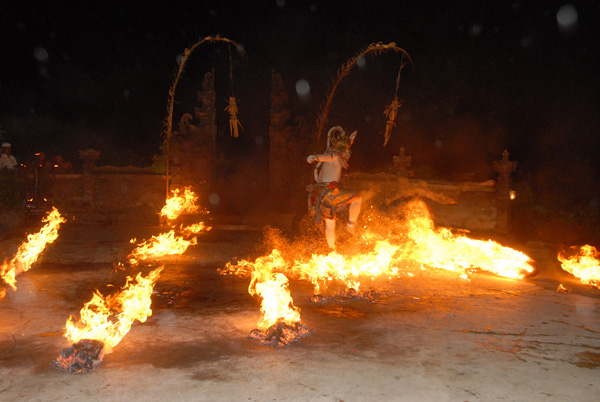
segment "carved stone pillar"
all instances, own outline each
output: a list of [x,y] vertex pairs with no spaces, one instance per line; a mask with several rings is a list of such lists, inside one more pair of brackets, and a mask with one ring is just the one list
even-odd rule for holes
[[197,98],[200,105],[194,108],[194,116],[188,113],[184,114],[180,119],[178,136],[179,142],[178,162],[174,168],[174,176],[173,181],[174,187],[187,186],[191,185],[193,190],[203,198],[207,195],[211,187],[213,179],[216,143],[216,113],[215,104],[216,94],[214,90],[214,70],[205,74],[201,90],[197,92]]
[[410,174],[410,167],[412,162],[412,158],[410,156],[406,156],[404,147],[400,147],[399,154],[398,156],[393,156],[393,170],[397,177],[403,177],[408,178]]
[[506,149],[502,154],[502,159],[499,161],[494,161],[494,169],[498,174],[497,182],[496,186],[497,190],[497,209],[496,228],[499,232],[506,233],[510,230],[510,221],[511,179],[511,175],[516,169],[518,161],[508,161],[509,153]]
[[273,70],[272,75],[271,108],[270,113],[269,143],[270,147],[269,169],[270,177],[270,191],[272,194],[289,195],[290,155],[288,147],[288,143],[292,133],[291,127],[287,127],[287,122],[290,117],[290,111],[287,107],[289,97],[285,89],[281,75]]

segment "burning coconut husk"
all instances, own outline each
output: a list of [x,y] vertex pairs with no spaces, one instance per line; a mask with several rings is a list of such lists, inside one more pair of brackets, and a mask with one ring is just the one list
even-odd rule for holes
[[190,245],[197,245],[197,238],[195,237],[190,240],[186,240],[184,237],[175,235],[175,230],[168,231],[159,235],[153,236],[148,240],[142,242],[133,250],[127,258],[131,265],[136,265],[140,262],[152,258],[158,258],[169,255],[180,255],[184,253]]
[[[279,264],[286,264],[275,249],[271,256],[261,257],[252,263],[245,260],[241,261],[243,271],[250,274],[251,280],[248,290],[251,296],[257,295],[262,298],[261,307],[262,317],[257,323],[257,328],[252,331],[249,337],[258,341],[262,345],[283,346],[296,341],[310,333],[307,327],[300,322],[300,309],[294,305],[288,286],[288,279],[281,271],[285,269]],[[237,269],[230,264],[224,269],[219,271],[223,274],[232,273]]]
[[103,342],[98,340],[84,339],[64,349],[56,360],[51,363],[51,366],[63,372],[74,374],[80,374],[92,372],[99,367],[102,361],[105,351]]
[[600,288],[600,253],[594,246],[588,245],[583,245],[577,251],[577,247],[570,247],[577,252],[573,255],[567,257],[565,252],[560,252],[557,258],[561,263],[562,269],[578,278],[582,283],[591,285]]
[[291,325],[287,324],[284,322],[278,322],[265,330],[257,329],[252,330],[248,337],[256,341],[261,345],[264,345],[278,347],[283,347],[293,343],[297,342],[302,338],[311,334],[311,331],[302,322],[297,322]]
[[170,220],[177,219],[182,213],[194,213],[199,211],[200,207],[196,204],[198,197],[191,189],[190,187],[183,187],[183,195],[179,195],[181,191],[177,189],[172,190],[171,195],[166,201],[165,206],[161,209],[160,215],[165,217]]
[[[61,223],[66,222],[57,209],[53,207],[46,217],[41,220],[47,224],[42,227],[38,233],[27,235],[27,241],[23,242],[12,259],[3,263],[0,269],[0,276],[6,285],[10,286],[13,290],[17,290],[16,283],[16,276],[23,272],[28,271],[37,260],[39,256],[49,243],[53,243],[58,237],[58,232]],[[0,291],[0,298],[4,297],[6,291]]]
[[112,348],[118,344],[129,331],[134,321],[144,322],[152,314],[151,305],[151,297],[154,286],[164,266],[151,271],[145,278],[140,272],[135,278],[128,277],[125,284],[120,292],[115,294],[104,297],[97,289],[94,293],[92,298],[81,310],[79,319],[71,315],[66,322],[66,330],[65,337],[73,344],[63,350],[61,354],[53,364],[63,371],[71,373],[79,373],[94,369],[99,365],[104,354],[112,352]]

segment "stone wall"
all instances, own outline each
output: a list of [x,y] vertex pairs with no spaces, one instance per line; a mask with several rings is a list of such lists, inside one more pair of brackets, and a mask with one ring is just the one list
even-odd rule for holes
[[349,188],[360,189],[363,193],[366,206],[371,205],[383,209],[400,204],[414,197],[419,197],[426,202],[434,218],[436,225],[441,226],[480,231],[494,231],[498,228],[497,199],[497,191],[493,180],[481,183],[469,182],[429,181],[411,179],[386,173],[366,174],[361,172],[348,175],[347,183],[343,184]]
[[50,202],[63,213],[74,214],[78,220],[93,221],[154,223],[159,223],[158,214],[165,202],[165,175],[134,173],[103,173],[93,172],[95,173],[71,174],[59,174],[53,175],[48,196]]

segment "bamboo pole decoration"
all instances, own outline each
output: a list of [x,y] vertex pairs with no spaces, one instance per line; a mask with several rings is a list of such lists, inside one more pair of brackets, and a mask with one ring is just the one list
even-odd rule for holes
[[407,57],[411,64],[413,64],[411,57],[405,50],[399,47],[393,42],[386,44],[380,42],[378,43],[373,43],[368,46],[355,55],[344,64],[339,69],[335,80],[330,90],[328,97],[321,107],[321,111],[317,120],[317,140],[319,140],[325,129],[332,101],[335,91],[341,82],[350,72],[353,67],[357,64],[357,60],[371,53],[377,55],[389,51],[400,52]]
[[386,123],[386,127],[384,133],[384,142],[383,146],[385,147],[388,142],[392,132],[396,125],[395,121],[398,111],[402,104],[403,100],[399,100],[398,96],[398,92],[401,76],[402,70],[406,64],[404,61],[404,55],[403,55],[396,81],[395,94],[394,99],[390,105],[388,105],[384,111],[387,120]]
[[239,45],[235,42],[222,36],[218,35],[210,35],[199,40],[192,46],[184,50],[183,57],[178,69],[175,74],[174,80],[169,90],[169,99],[167,109],[168,113],[164,122],[165,130],[163,133],[167,140],[166,163],[166,199],[169,198],[170,165],[170,140],[172,132],[172,126],[175,92],[177,86],[182,75],[185,65],[191,54],[196,48],[205,43],[225,42],[233,45],[240,49]]
[[225,109],[229,114],[229,120],[230,134],[232,137],[239,138],[239,131],[240,127],[243,131],[243,127],[238,119],[238,115],[239,111],[233,89],[234,85],[233,80],[233,65],[231,51],[231,46],[229,43],[228,45],[230,64],[230,70],[229,75],[231,87],[231,93],[228,105]]

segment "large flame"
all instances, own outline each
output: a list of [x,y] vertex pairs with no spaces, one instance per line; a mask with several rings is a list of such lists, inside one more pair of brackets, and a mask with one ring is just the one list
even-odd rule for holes
[[396,276],[398,272],[397,264],[395,264],[394,256],[400,248],[385,241],[378,241],[372,251],[351,256],[344,256],[334,252],[327,255],[313,255],[307,262],[299,261],[295,261],[292,267],[293,272],[301,278],[307,278],[313,283],[315,290],[315,294],[319,294],[322,286],[326,286],[326,281],[335,279],[343,281],[348,288],[359,290],[360,283],[357,279],[362,276],[366,276],[372,278],[382,276]]
[[[425,203],[421,201],[413,201],[404,208],[404,218],[397,221],[386,221],[383,226],[384,234],[366,230],[362,238],[364,242],[361,252],[344,255],[334,252],[324,255],[314,254],[304,259],[300,253],[288,252],[291,258],[286,259],[278,249],[274,249],[270,255],[257,258],[254,263],[242,260],[234,264],[229,263],[219,272],[223,274],[246,275],[256,275],[255,270],[262,272],[263,267],[267,267],[273,272],[279,272],[291,277],[310,280],[314,284],[315,294],[319,294],[330,280],[341,280],[347,287],[358,291],[360,286],[360,278],[396,277],[405,272],[412,277],[411,267],[419,269],[442,269],[453,272],[466,279],[471,272],[477,269],[484,270],[507,278],[521,278],[534,271],[531,258],[516,250],[501,245],[491,240],[484,241],[471,239],[463,235],[455,235],[447,228],[436,228]],[[392,226],[398,233],[393,234]]]
[[190,245],[194,245],[198,243],[195,237],[190,240],[187,240],[183,237],[179,236],[175,236],[175,230],[170,231],[156,236],[153,236],[148,240],[141,243],[134,249],[128,257],[130,264],[134,265],[141,261],[151,258],[157,258],[168,255],[179,255],[184,253]]
[[15,290],[17,289],[16,284],[16,276],[21,273],[29,270],[36,261],[41,253],[45,248],[47,244],[54,242],[58,236],[58,231],[61,223],[66,222],[57,209],[53,207],[46,217],[41,220],[46,223],[37,234],[31,234],[27,236],[27,241],[22,243],[17,252],[14,258],[7,262],[4,262],[0,270],[0,276],[5,282]]
[[[581,280],[582,283],[591,285],[600,288],[600,253],[594,246],[588,245],[580,246],[578,253],[567,258],[564,252],[560,252],[557,257],[560,262],[563,269]],[[571,247],[572,249],[576,249],[576,247]]]
[[226,275],[251,276],[251,281],[248,290],[252,296],[257,295],[262,298],[261,309],[263,316],[257,324],[258,328],[263,331],[280,322],[290,325],[300,322],[300,309],[294,306],[293,301],[288,286],[288,278],[282,273],[289,270],[288,264],[277,249],[274,249],[270,255],[259,257],[253,262],[246,260],[241,260],[235,264],[229,263],[222,269],[219,272]]
[[99,291],[95,291],[91,300],[81,309],[79,321],[73,315],[66,321],[66,336],[73,344],[83,339],[98,340],[105,344],[108,352],[121,341],[130,329],[135,319],[143,323],[153,313],[150,308],[152,291],[163,267],[159,267],[144,278],[140,272],[135,279],[128,277],[126,284],[119,293],[104,297]]
[[196,203],[198,196],[192,191],[190,187],[184,187],[184,194],[180,197],[180,189],[172,190],[172,196],[166,200],[166,205],[161,209],[160,215],[164,216],[171,220],[175,219],[183,213],[192,213],[198,211],[199,207]]
[[252,295],[257,295],[262,298],[261,309],[263,316],[257,324],[258,329],[265,330],[279,322],[291,325],[300,321],[300,317],[299,308],[295,307],[289,290],[287,286],[288,280],[286,276],[279,272],[273,272],[282,268],[278,265],[284,262],[278,257],[278,253],[274,253],[274,257],[269,256],[265,258],[261,257],[252,264],[251,277],[251,282],[249,286],[249,293]]
[[491,240],[484,241],[471,239],[462,235],[454,235],[448,228],[435,228],[431,215],[425,203],[421,201],[414,201],[407,205],[408,215],[408,229],[407,236],[409,240],[402,249],[401,259],[409,260],[432,267],[457,272],[466,277],[469,269],[481,269],[507,278],[521,278],[533,272],[532,260],[525,254],[511,248],[502,246]]

